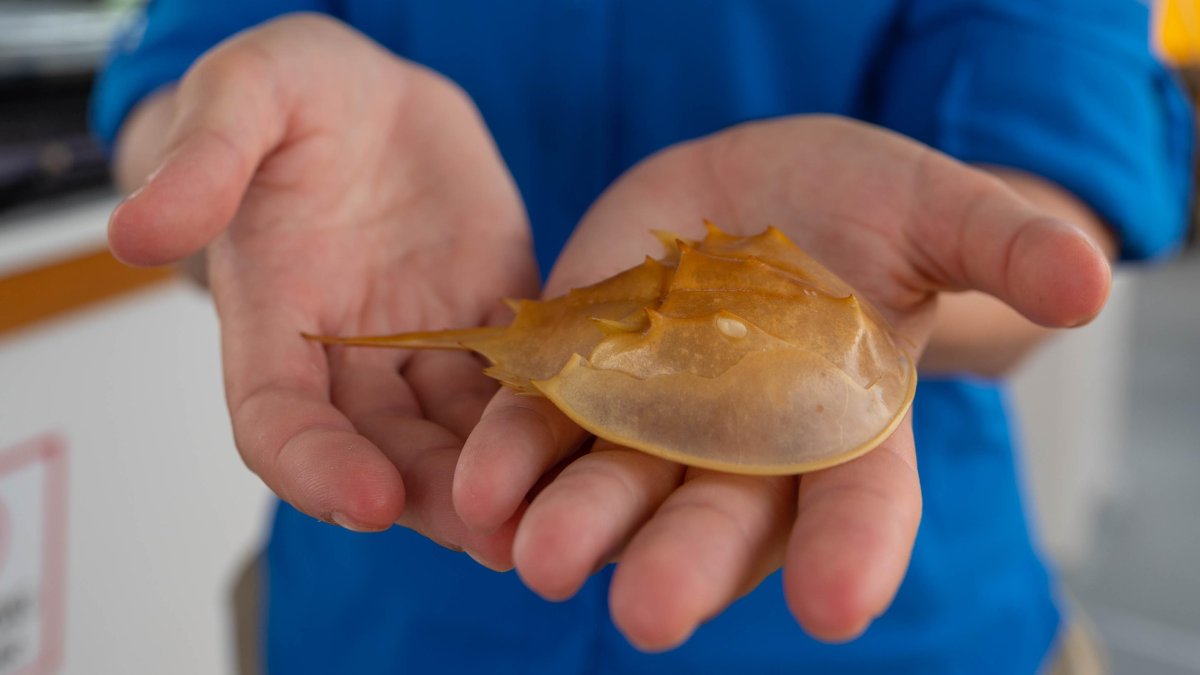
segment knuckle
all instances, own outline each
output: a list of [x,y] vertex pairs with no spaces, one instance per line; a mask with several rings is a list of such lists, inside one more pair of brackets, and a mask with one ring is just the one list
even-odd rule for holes
[[300,31],[312,36],[333,32],[341,33],[346,30],[343,23],[325,14],[315,12],[299,11],[282,15],[262,25],[262,31],[268,32]]
[[412,100],[436,105],[443,110],[450,109],[465,110],[477,115],[478,111],[475,102],[463,87],[448,77],[436,71],[412,62],[401,61],[400,64],[405,68],[408,85],[406,90]]
[[193,65],[184,78],[181,91],[202,94],[210,92],[214,89],[226,89],[261,88],[272,78],[273,60],[252,32],[223,42],[201,56]]

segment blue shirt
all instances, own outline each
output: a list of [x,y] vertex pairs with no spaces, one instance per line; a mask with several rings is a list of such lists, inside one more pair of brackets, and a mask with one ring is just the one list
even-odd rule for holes
[[[1187,105],[1146,50],[1147,8],[1134,0],[883,0],[850,3],[771,0],[436,0],[156,0],[141,25],[120,41],[96,94],[93,122],[110,141],[137,100],[180,75],[201,52],[234,32],[284,12],[304,9],[336,14],[391,50],[449,75],[474,97],[525,197],[543,270],[548,268],[583,211],[621,171],[668,144],[710,133],[745,120],[806,112],[844,114],[892,128],[966,161],[1006,165],[1041,175],[1073,191],[1117,231],[1125,260],[1165,254],[1178,242],[1183,229],[1191,142]],[[322,524],[280,505],[268,548],[266,655],[272,671],[292,673],[508,672],[525,673],[757,672],[1034,673],[1051,648],[1059,625],[1053,584],[1027,530],[1002,390],[984,382],[926,379],[918,388],[914,417],[925,509],[910,567],[894,604],[859,640],[834,647],[807,638],[788,614],[777,575],[699,630],[686,645],[667,654],[645,655],[631,649],[613,627],[607,612],[608,571],[601,571],[568,603],[548,604],[525,590],[514,574],[497,575],[406,530],[363,536]]]

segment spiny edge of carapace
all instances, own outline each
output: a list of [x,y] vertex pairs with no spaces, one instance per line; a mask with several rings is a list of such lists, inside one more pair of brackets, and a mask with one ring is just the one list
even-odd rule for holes
[[644,331],[646,327],[645,322],[640,320],[636,321],[632,321],[623,319],[610,319],[599,317],[588,317],[601,331],[605,337],[620,335],[625,335],[639,333]]
[[[675,265],[670,265],[647,255],[639,265],[624,270],[613,276],[589,285],[570,289],[564,294],[543,300],[537,302],[551,302],[564,300],[579,301],[589,304],[597,302],[595,295],[597,289],[627,274],[633,274],[643,270],[650,270],[659,273],[659,280],[658,297],[661,298],[672,275],[665,272],[675,269]],[[639,297],[615,297],[604,300],[608,302],[643,300]]]
[[678,260],[679,246],[681,242],[691,245],[695,245],[699,242],[684,238],[673,232],[661,229],[651,229],[650,232],[653,236],[661,245],[663,250],[662,257],[659,261],[665,264],[669,264]]
[[[780,265],[752,254],[728,253],[713,253],[686,246],[681,249],[681,256],[678,264],[672,268],[676,271],[668,278],[667,291],[678,289],[674,282],[678,273],[685,265],[696,264],[695,259],[718,260],[738,264],[746,264],[778,277],[799,287],[833,298],[846,297],[835,290],[824,288],[817,279],[803,276],[792,268]],[[698,290],[694,289],[682,288],[678,290]],[[747,286],[748,291],[757,290]]]
[[714,243],[718,241],[739,241],[756,242],[770,240],[798,251],[803,252],[789,237],[778,228],[773,225],[768,224],[764,230],[756,234],[750,235],[739,235],[730,233],[723,230],[712,221],[708,219],[702,219],[706,232],[705,238],[699,243]]

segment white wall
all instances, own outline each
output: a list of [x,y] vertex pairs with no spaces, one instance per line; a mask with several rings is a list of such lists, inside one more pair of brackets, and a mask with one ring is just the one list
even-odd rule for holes
[[223,402],[215,316],[205,295],[181,280],[147,290],[0,339],[0,449],[45,432],[58,432],[65,439],[68,475],[68,527],[64,675],[194,673],[208,675],[232,671],[232,632],[229,622],[229,586],[245,555],[257,548],[268,511],[267,491],[244,467],[234,450]]
[[1093,552],[1098,519],[1104,506],[1119,492],[1119,467],[1123,456],[1125,413],[1130,403],[1127,397],[1136,277],[1131,273],[1117,274],[1109,301],[1101,315],[1088,326],[1063,333],[1047,343],[1017,371],[1011,383],[1019,426],[1017,438],[1024,440],[1024,471],[1028,480],[1027,494],[1036,517],[1036,525],[1045,548],[1062,567],[1077,568]]

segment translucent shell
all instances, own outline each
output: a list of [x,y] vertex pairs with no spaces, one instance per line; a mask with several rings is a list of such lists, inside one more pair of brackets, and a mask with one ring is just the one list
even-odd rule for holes
[[512,302],[517,315],[510,326],[356,338],[315,338],[327,343],[410,348],[464,349],[479,353],[493,363],[484,373],[521,392],[545,396],[577,423],[599,437],[685,464],[743,474],[796,474],[834,465],[868,452],[891,434],[910,406],[916,385],[916,368],[881,315],[846,284],[772,227],[754,237],[729,236],[708,222],[708,234],[701,242],[690,242],[659,232],[667,253],[593,285],[550,300]]

